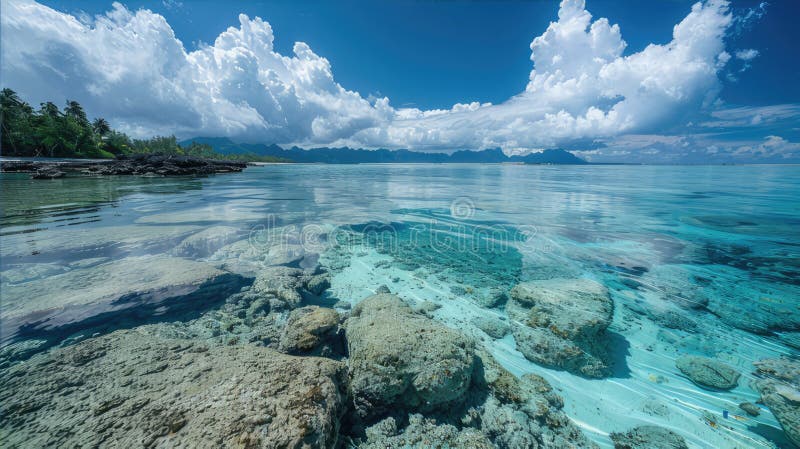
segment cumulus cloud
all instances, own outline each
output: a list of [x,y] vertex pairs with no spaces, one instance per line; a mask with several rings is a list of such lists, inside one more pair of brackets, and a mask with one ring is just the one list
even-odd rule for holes
[[87,22],[29,0],[4,0],[2,4],[2,59],[4,70],[4,85],[17,89],[27,98],[33,97],[41,100],[68,97],[82,101],[90,112],[105,116],[134,134],[164,133],[222,135],[256,138],[274,142],[311,141],[329,141],[349,136],[361,129],[371,127],[387,120],[392,112],[385,98],[371,103],[335,82],[329,62],[316,54],[304,43],[296,43],[291,57],[274,52],[272,27],[262,19],[239,15],[239,27],[231,27],[217,37],[213,44],[188,53],[163,17],[148,10],[131,11],[114,2],[112,10]]
[[402,109],[386,128],[363,130],[356,134],[355,140],[367,143],[388,141],[391,145],[417,147],[498,147],[508,148],[556,146],[565,141],[647,130],[675,123],[713,100],[719,87],[717,75],[729,58],[724,43],[725,33],[732,20],[727,2],[714,0],[694,5],[689,15],[674,28],[672,41],[662,45],[650,45],[640,52],[624,56],[625,43],[618,25],[612,25],[605,17],[593,21],[582,0],[562,0],[557,20],[531,42],[533,68],[525,91],[502,104],[485,106],[468,111],[453,111],[428,116],[423,110],[407,114]]
[[[387,98],[365,98],[335,82],[330,63],[304,43],[295,43],[291,56],[279,54],[273,47],[274,33],[268,22],[240,14],[238,27],[230,27],[212,43],[188,52],[164,18],[148,10],[131,11],[117,3],[104,15],[82,20],[29,0],[2,0],[2,55],[5,85],[19,90],[23,97],[41,100],[69,97],[83,102],[90,113],[104,116],[133,134],[223,135],[270,143],[323,144],[437,150],[497,147],[516,153],[587,139],[608,139],[627,134],[645,135],[686,121],[713,103],[720,88],[719,75],[732,57],[725,49],[725,37],[735,22],[726,0],[708,0],[694,5],[683,20],[674,27],[671,41],[625,55],[626,44],[619,26],[602,17],[595,21],[582,0],[561,0],[557,20],[530,43],[532,66],[526,90],[500,104],[478,103],[457,104],[448,109],[393,108]],[[740,50],[734,56],[747,62],[757,56],[757,50]]]

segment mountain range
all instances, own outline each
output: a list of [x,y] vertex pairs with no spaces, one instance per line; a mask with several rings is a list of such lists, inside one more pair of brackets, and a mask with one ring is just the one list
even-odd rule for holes
[[370,150],[345,147],[337,148],[320,147],[320,148],[305,149],[294,146],[286,149],[276,145],[237,143],[226,137],[196,137],[179,142],[183,146],[194,142],[211,146],[216,152],[227,155],[241,155],[248,154],[281,158],[302,163],[320,163],[343,164],[366,163],[508,163],[551,164],[586,164],[586,161],[565,150],[559,149],[548,149],[538,153],[508,156],[499,148],[479,150],[459,150],[450,154],[418,152],[405,149],[393,150],[384,149]]

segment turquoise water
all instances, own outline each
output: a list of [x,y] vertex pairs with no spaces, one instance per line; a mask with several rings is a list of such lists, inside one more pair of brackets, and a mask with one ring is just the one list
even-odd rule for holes
[[[48,326],[14,326],[41,312],[41,301],[26,297],[26,292],[47,292],[48,279],[85,269],[92,289],[92,271],[115,261],[160,255],[187,258],[249,277],[253,265],[231,263],[216,243],[188,253],[175,254],[182,239],[205,230],[225,226],[227,242],[241,240],[259,250],[289,239],[333,271],[330,298],[356,303],[384,284],[405,299],[437,303],[434,318],[479,338],[505,366],[517,375],[533,371],[549,380],[565,400],[565,411],[590,437],[609,448],[608,433],[644,423],[658,424],[678,432],[694,447],[790,447],[774,417],[765,408],[759,417],[747,417],[736,405],[759,397],[749,385],[754,361],[784,354],[800,354],[800,166],[715,166],[711,167],[455,165],[273,165],[249,168],[244,173],[197,179],[130,178],[73,178],[33,182],[24,174],[3,174],[0,181],[3,210],[0,239],[3,292],[3,344],[36,338],[67,340],[67,335],[48,334]],[[614,302],[614,319],[609,331],[614,362],[613,373],[604,379],[590,379],[533,364],[518,351],[512,335],[492,340],[470,324],[475,316],[507,317],[501,303],[492,301],[522,281],[586,278],[605,284]],[[726,392],[703,390],[692,383],[675,368],[674,358],[686,353],[718,358],[743,373],[738,387]],[[148,279],[125,278],[140,289]],[[80,296],[88,285],[81,285],[72,296]],[[59,321],[56,311],[47,320]],[[63,306],[47,303],[48,310]]]

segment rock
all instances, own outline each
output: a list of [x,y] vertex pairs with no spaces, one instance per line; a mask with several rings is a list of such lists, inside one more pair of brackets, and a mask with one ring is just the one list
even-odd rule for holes
[[2,332],[3,340],[16,337],[21,329],[27,334],[65,331],[71,327],[99,326],[116,318],[139,322],[157,314],[165,314],[188,310],[197,310],[238,291],[245,282],[243,278],[217,269],[207,264],[163,255],[124,258],[92,267],[74,270],[23,284],[3,286],[3,300],[0,306],[3,321]]
[[67,174],[55,167],[42,167],[37,170],[31,175],[31,179],[56,179],[65,177]]
[[737,386],[740,373],[733,368],[721,362],[714,359],[704,357],[688,355],[684,355],[676,359],[676,367],[685,375],[696,384],[702,387],[723,390],[731,389]]
[[[391,435],[393,419],[389,418],[378,423],[367,430],[367,441],[357,447],[361,449],[419,449],[442,448],[496,449],[496,446],[479,430],[468,428],[461,430],[455,426],[448,424],[439,424],[434,420],[425,418],[419,414],[409,415],[409,424],[401,432]],[[391,419],[391,423],[386,422]]]
[[441,308],[441,305],[437,303],[429,301],[418,301],[413,308],[414,311],[424,314],[427,316],[431,317],[433,312]]
[[301,269],[281,266],[263,268],[257,275],[251,289],[252,293],[268,299],[273,310],[281,310],[297,308],[302,302],[304,294],[315,294],[308,291],[309,287],[320,294],[329,284],[325,277],[320,278],[319,275],[310,275]]
[[265,230],[263,233],[253,232],[250,237],[221,247],[208,259],[219,263],[228,270],[245,274],[255,274],[265,267],[276,266],[282,266],[300,269],[311,272],[315,271],[318,266],[319,254],[305,249],[301,243],[302,237],[294,227],[289,226]]
[[280,342],[280,351],[292,354],[305,354],[320,355],[329,357],[338,354],[342,354],[343,344],[338,331],[340,318],[338,313],[332,309],[315,306],[308,306],[293,310],[290,314]]
[[760,407],[755,404],[748,402],[744,402],[739,404],[739,408],[746,412],[749,415],[755,417],[760,415],[760,411],[761,411]]
[[310,277],[306,283],[306,289],[311,293],[317,296],[319,296],[331,287],[330,280],[330,275],[326,273],[321,274]]
[[510,332],[510,328],[508,324],[497,318],[486,316],[480,316],[474,318],[472,321],[473,324],[494,339],[498,339],[502,338]]
[[382,285],[378,287],[375,293],[378,294],[387,294],[391,293],[389,288],[385,285]]
[[496,288],[494,289],[490,289],[486,294],[482,294],[476,295],[475,299],[477,303],[483,307],[488,308],[494,308],[499,307],[504,304],[508,301],[508,296],[505,291],[501,289]]
[[610,436],[614,444],[614,449],[689,449],[688,445],[682,437],[667,429],[658,426],[650,425],[642,425],[634,428],[625,433],[611,433]]
[[0,400],[4,405],[0,419],[0,433],[8,448],[37,447],[258,447],[329,448],[339,445],[340,421],[347,408],[346,368],[343,363],[321,358],[288,356],[269,349],[248,345],[235,347],[208,346],[189,340],[164,339],[137,329],[119,331],[35,356],[27,362],[0,373]]
[[506,309],[514,323],[512,327],[518,350],[529,360],[542,365],[566,370],[573,373],[594,378],[608,376],[611,371],[605,332],[613,318],[613,303],[605,287],[589,279],[552,279],[519,284],[513,288]]
[[[137,255],[162,252],[167,248],[173,248],[182,240],[192,233],[202,229],[198,226],[149,226],[127,225],[124,226],[51,228],[45,233],[38,233],[36,239],[30,240],[30,234],[23,233],[3,236],[0,240],[0,252],[3,256],[4,264],[34,262],[51,262],[63,259],[67,262],[107,255],[113,253],[117,259],[133,252]],[[36,255],[32,256],[33,251]]]
[[[526,374],[521,378],[517,378],[505,369],[484,350],[477,350],[478,362],[468,400],[470,407],[460,423],[476,426],[499,448],[547,448],[551,449],[570,448],[598,448],[595,444],[589,441],[562,411],[563,401],[544,378],[531,374]],[[475,416],[470,420],[464,419]]]
[[230,226],[213,226],[190,236],[183,240],[174,250],[175,255],[183,257],[196,258],[206,257],[225,245],[230,243],[235,240],[238,234],[238,229]]
[[424,412],[445,408],[463,401],[463,396],[470,384],[474,359],[474,343],[463,335],[414,311],[396,295],[378,294],[367,298],[355,306],[345,324],[349,357],[348,364],[355,410],[362,419],[377,417],[388,411],[409,410]]
[[781,425],[787,437],[796,445],[800,446],[800,361],[787,358],[767,359],[755,363],[757,369],[756,374],[763,377],[755,382],[755,387],[760,394],[762,403],[767,406]]

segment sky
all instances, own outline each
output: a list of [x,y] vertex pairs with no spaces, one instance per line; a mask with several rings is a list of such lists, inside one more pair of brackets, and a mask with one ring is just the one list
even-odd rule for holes
[[62,103],[68,98],[82,102],[90,116],[103,116],[117,128],[134,135],[227,136],[235,140],[312,147],[408,148],[421,151],[446,151],[500,147],[509,154],[563,147],[593,162],[698,163],[800,163],[800,32],[794,23],[800,16],[799,2],[653,0],[649,2],[582,0],[476,0],[249,2],[176,1],[146,2],[0,0],[0,82],[34,105],[49,100]]

